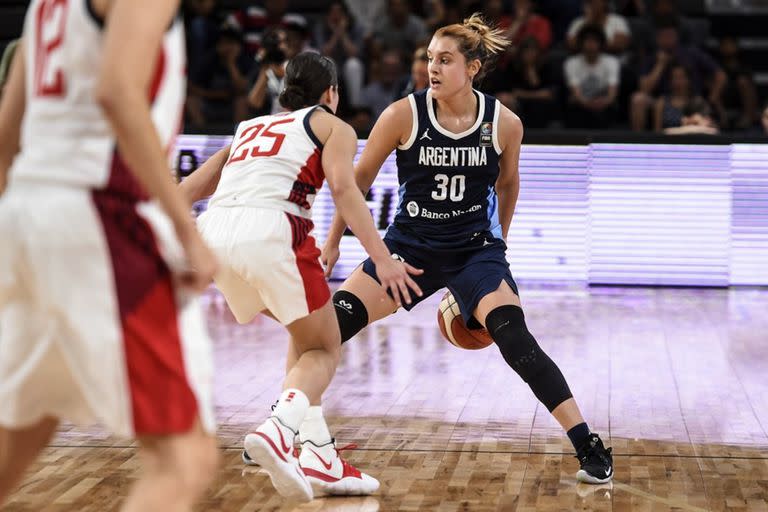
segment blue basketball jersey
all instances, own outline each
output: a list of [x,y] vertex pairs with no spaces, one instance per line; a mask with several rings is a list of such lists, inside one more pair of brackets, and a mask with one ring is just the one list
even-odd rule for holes
[[498,220],[497,199],[494,187],[499,173],[500,149],[498,139],[498,123],[500,104],[494,97],[475,91],[478,101],[478,111],[475,123],[463,133],[452,133],[439,125],[430,89],[408,95],[413,117],[413,127],[409,140],[396,150],[399,185],[399,200],[393,228],[386,235],[391,238],[416,237],[435,249],[459,249],[481,234],[491,233],[495,238],[501,238],[501,227]]

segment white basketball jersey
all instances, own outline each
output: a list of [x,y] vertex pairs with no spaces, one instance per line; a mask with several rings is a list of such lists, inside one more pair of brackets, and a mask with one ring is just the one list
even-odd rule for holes
[[324,180],[321,158],[322,145],[311,130],[309,123],[310,114],[318,107],[314,106],[291,112],[259,117],[240,123],[232,142],[229,158],[223,169],[219,184],[209,203],[210,206],[249,206],[280,209],[292,214],[310,218],[313,201]]
[[[11,179],[44,181],[97,189],[106,189],[138,199],[146,196],[125,165],[117,150],[115,137],[95,97],[95,89],[103,56],[103,22],[93,13],[89,0],[33,0],[27,12],[24,28],[26,76],[26,110],[22,126],[21,150],[11,171]],[[165,34],[147,93],[151,103],[151,115],[163,146],[169,148],[181,126],[186,72],[183,26],[180,20],[176,20]]]

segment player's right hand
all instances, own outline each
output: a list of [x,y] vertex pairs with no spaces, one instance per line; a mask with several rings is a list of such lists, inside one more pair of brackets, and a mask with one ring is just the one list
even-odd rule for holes
[[177,228],[177,234],[183,248],[189,268],[180,272],[177,277],[180,284],[185,287],[197,292],[202,292],[209,286],[218,269],[218,262],[213,252],[205,243],[193,223],[190,223],[181,228]]
[[325,277],[330,278],[332,271],[340,256],[339,246],[336,244],[330,244],[326,241],[321,251],[320,260],[325,270]]
[[407,304],[412,304],[411,291],[417,295],[422,297],[423,292],[410,275],[421,275],[424,271],[392,257],[374,262],[376,266],[376,274],[383,287],[390,292],[397,306],[401,308],[403,301]]

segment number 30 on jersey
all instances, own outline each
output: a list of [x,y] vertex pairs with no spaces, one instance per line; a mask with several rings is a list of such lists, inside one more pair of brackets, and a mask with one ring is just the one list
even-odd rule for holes
[[444,174],[437,174],[434,178],[437,183],[437,189],[433,191],[431,196],[433,200],[439,201],[443,201],[449,198],[451,201],[456,202],[463,200],[464,196],[466,181],[465,175],[457,175],[450,177]]

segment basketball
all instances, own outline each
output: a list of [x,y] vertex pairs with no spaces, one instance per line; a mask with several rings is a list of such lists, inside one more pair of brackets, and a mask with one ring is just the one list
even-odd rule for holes
[[475,350],[484,348],[492,344],[493,340],[486,329],[468,329],[465,324],[458,305],[455,299],[449,290],[441,300],[438,311],[437,318],[440,331],[444,338],[457,347],[470,350]]

